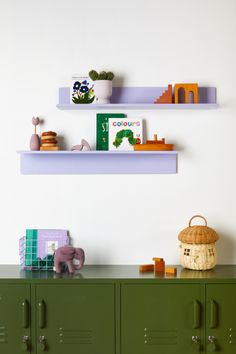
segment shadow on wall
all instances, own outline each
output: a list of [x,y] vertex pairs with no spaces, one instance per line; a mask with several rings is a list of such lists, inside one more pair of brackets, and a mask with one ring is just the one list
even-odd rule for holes
[[236,245],[233,237],[234,236],[229,233],[221,232],[218,229],[219,239],[219,240],[216,245],[218,257],[217,264],[234,264],[235,262],[235,251]]

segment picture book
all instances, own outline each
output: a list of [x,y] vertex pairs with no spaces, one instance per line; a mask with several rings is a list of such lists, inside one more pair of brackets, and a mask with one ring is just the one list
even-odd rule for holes
[[137,144],[141,144],[143,139],[143,128],[142,119],[136,119],[124,118],[126,119],[118,118],[109,118],[109,150],[117,151],[122,150],[133,150],[133,145]]
[[98,113],[97,116],[96,138],[96,150],[108,150],[109,146],[108,140],[109,124],[109,118],[124,118],[125,116],[125,114],[105,113]]
[[68,230],[52,229],[26,229],[25,248],[25,266],[31,266],[33,262],[38,259],[42,260],[49,255],[53,255],[56,249],[70,243],[69,242]]
[[88,104],[95,103],[96,99],[94,91],[94,86],[93,81],[87,76],[83,75],[75,75],[72,77],[71,90],[71,103],[78,104]]

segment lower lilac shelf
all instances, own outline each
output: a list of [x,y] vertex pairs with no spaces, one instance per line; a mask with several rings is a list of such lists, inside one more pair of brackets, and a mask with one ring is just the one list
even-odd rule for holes
[[74,151],[17,151],[20,155],[20,170],[22,174],[36,175],[45,174],[51,175],[58,174],[144,174],[172,174],[177,173],[177,151],[144,151],[140,152],[128,151],[121,151],[117,152],[109,151],[83,151],[85,152]]

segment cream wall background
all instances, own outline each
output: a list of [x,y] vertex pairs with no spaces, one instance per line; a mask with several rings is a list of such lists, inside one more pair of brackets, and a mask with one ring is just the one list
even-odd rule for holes
[[[121,0],[116,2],[108,0],[91,1],[69,0],[0,0],[1,63],[0,68],[0,97],[1,137],[0,141],[1,169],[0,179],[1,231],[0,263],[18,263],[18,239],[23,235],[26,228],[65,228],[69,230],[75,244],[85,248],[88,264],[127,264],[149,262],[153,256],[163,256],[167,263],[179,263],[177,234],[186,226],[189,218],[196,213],[203,214],[222,237],[218,243],[219,263],[236,263],[236,164],[235,160],[236,142],[236,97],[235,93],[236,67],[236,0],[147,0]],[[111,69],[121,78],[124,85],[137,86],[161,86],[177,82],[197,82],[202,85],[217,86],[220,108],[216,110],[182,111],[126,111],[130,117],[141,117],[146,120],[148,137],[157,131],[160,137],[166,137],[169,142],[174,142],[179,152],[178,175],[155,175],[23,176],[19,172],[19,158],[15,151],[27,149],[32,130],[31,119],[34,114],[46,120],[41,130],[55,130],[65,137],[66,147],[71,147],[84,137],[95,146],[95,113],[87,111],[78,112],[60,111],[56,108],[58,97],[58,87],[68,84],[73,73],[86,73],[92,69]]]

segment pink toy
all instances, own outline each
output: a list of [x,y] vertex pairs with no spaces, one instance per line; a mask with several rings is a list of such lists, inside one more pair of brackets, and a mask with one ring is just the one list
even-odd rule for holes
[[34,134],[32,134],[30,141],[30,150],[31,150],[35,151],[40,150],[40,141],[39,137],[36,133],[36,127],[40,122],[40,121],[38,117],[33,117],[32,119],[32,123],[34,126]]
[[[61,273],[61,263],[65,263],[68,267],[69,273],[73,273],[75,268],[76,269],[78,270],[82,268],[85,260],[85,256],[84,251],[82,248],[77,248],[70,246],[64,246],[59,248],[55,251],[54,258],[54,265],[56,273]],[[78,266],[74,266],[73,263],[73,259],[76,259],[80,261],[80,263]]]
[[81,143],[82,144],[73,146],[71,150],[74,151],[74,150],[81,151],[87,151],[91,150],[91,148],[88,142],[84,139],[83,140],[82,138]]

